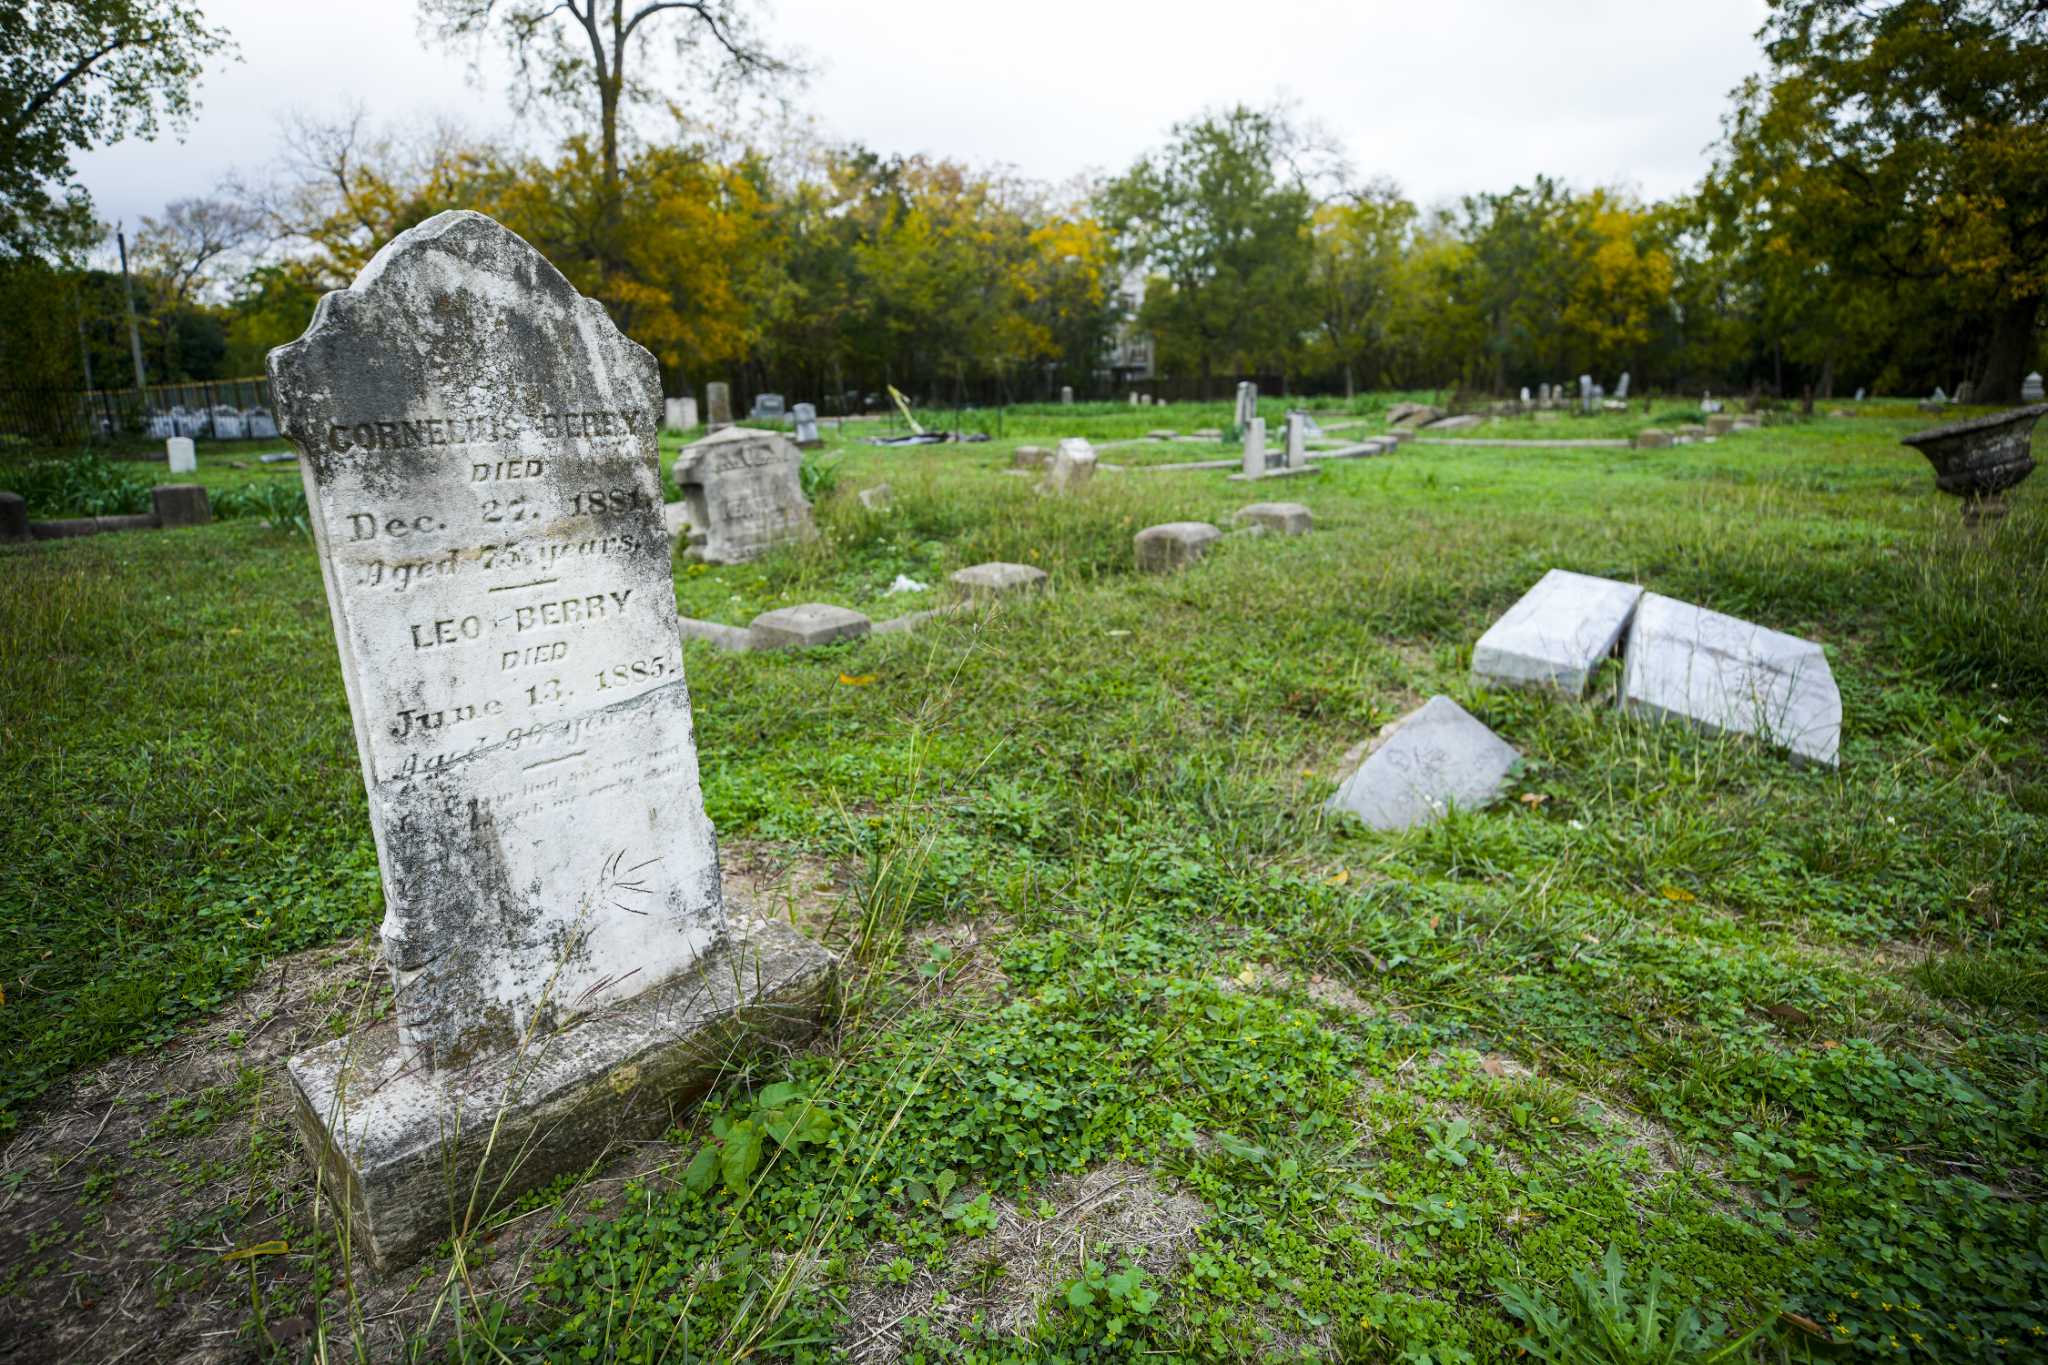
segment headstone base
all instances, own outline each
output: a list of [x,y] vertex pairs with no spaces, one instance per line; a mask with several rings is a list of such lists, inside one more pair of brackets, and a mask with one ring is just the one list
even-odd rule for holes
[[1253,482],[1292,477],[1311,476],[1320,472],[1316,466],[1304,466],[1292,468],[1282,467],[1270,468],[1260,474],[1252,474],[1240,473],[1228,475],[1226,481],[1233,482]]
[[672,981],[536,1041],[523,1056],[489,1058],[435,1078],[400,1049],[395,1022],[387,1019],[289,1060],[298,1123],[328,1199],[341,1206],[354,1244],[380,1271],[402,1266],[531,1189],[593,1162],[611,1143],[656,1138],[734,1062],[753,1054],[800,1045],[816,1031],[835,1003],[838,959],[786,925],[753,918],[727,895],[731,938]]

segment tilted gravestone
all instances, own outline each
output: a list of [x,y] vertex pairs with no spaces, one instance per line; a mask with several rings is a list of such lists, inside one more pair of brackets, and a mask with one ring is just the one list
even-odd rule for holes
[[391,1016],[289,1060],[299,1127],[358,1245],[381,1267],[402,1263],[536,1185],[586,1164],[612,1142],[656,1136],[736,1051],[809,1033],[830,996],[834,959],[790,933],[738,913],[726,894],[701,793],[655,453],[661,401],[656,362],[528,245],[482,214],[447,211],[392,240],[348,288],[323,298],[305,335],[268,358],[279,415],[300,463],[341,660],[383,882],[383,948],[395,986]]
[[1622,689],[1623,708],[1652,718],[1685,720],[1709,734],[1749,734],[1791,752],[1796,758],[1832,767],[1838,764],[1842,715],[1841,698],[1820,644],[1650,592],[1640,598],[1627,638]]
[[1552,568],[1481,636],[1474,649],[1470,671],[1476,681],[1536,689],[1553,689],[1575,699],[1584,695],[1601,661],[1610,656],[1630,621],[1643,591],[1641,586]]
[[750,560],[778,546],[807,539],[815,534],[811,508],[803,493],[801,479],[802,451],[781,433],[731,426],[683,448],[671,470],[673,480],[682,490],[692,528],[691,547],[698,557],[710,563],[738,563]]
[[1038,487],[1041,492],[1061,494],[1077,491],[1089,485],[1098,466],[1097,454],[1086,438],[1065,438],[1060,441],[1053,455],[1044,465],[1045,474]]
[[1614,396],[1618,399],[1627,399],[1629,392],[1631,377],[1628,372],[1623,372],[1618,381]]

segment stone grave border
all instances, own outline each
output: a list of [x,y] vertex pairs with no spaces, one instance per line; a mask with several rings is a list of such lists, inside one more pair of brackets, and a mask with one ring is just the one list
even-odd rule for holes
[[0,491],[0,543],[18,544],[67,539],[120,531],[177,529],[208,524],[213,520],[205,486],[198,484],[155,485],[151,491],[152,512],[49,520],[28,520],[23,499],[17,494]]

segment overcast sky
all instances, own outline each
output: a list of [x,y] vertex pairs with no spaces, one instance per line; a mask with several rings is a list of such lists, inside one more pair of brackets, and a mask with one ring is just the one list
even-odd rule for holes
[[[797,100],[824,137],[860,141],[878,150],[1010,165],[1029,177],[1058,182],[1090,170],[1118,170],[1161,139],[1171,123],[1213,105],[1287,97],[1339,137],[1360,173],[1390,175],[1421,204],[1552,174],[1580,187],[1624,183],[1653,198],[1680,192],[1699,180],[1732,87],[1763,64],[1754,35],[1767,11],[1763,0],[1423,0],[1270,0],[1264,4],[1051,0],[1028,6],[913,0],[858,6],[839,0],[774,0],[764,29],[803,51],[817,72]],[[397,122],[416,114],[452,116],[480,133],[511,125],[503,75],[470,84],[466,56],[437,48],[420,37],[413,0],[201,0],[209,20],[229,28],[244,60],[219,66],[200,86],[201,110],[182,142],[129,143],[80,156],[76,166],[104,218],[132,223],[178,197],[203,193],[228,172],[258,173],[277,153],[279,118],[291,110],[331,114],[356,101]]]

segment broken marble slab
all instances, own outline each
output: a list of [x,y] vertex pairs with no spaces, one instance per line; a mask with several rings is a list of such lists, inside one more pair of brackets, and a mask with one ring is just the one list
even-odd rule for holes
[[1796,759],[1837,766],[1842,718],[1840,695],[1820,644],[1674,599],[1647,592],[1638,603],[1627,641],[1621,703],[1628,711],[1654,718],[1685,720],[1712,734],[1749,734],[1790,752]]
[[1434,822],[1452,807],[1475,810],[1498,797],[1521,755],[1449,697],[1437,694],[1416,710],[1384,727],[1373,750],[1325,803],[1326,812],[1353,814],[1375,831],[1399,831]]
[[1600,662],[1613,653],[1644,591],[1638,585],[1552,568],[1482,635],[1474,649],[1471,671],[1476,682],[1555,690],[1573,698],[1583,697]]

